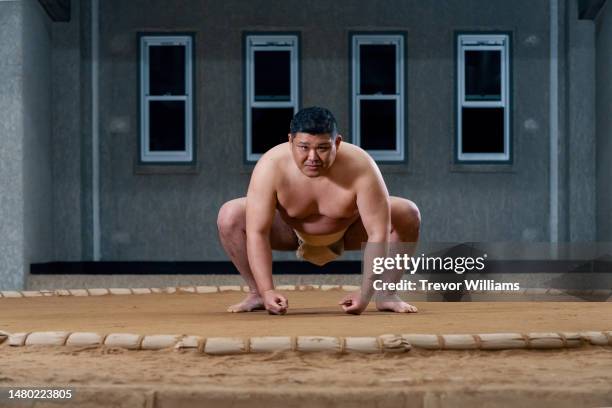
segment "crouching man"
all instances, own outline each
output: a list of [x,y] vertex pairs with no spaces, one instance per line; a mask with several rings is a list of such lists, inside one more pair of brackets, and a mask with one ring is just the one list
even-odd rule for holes
[[[228,308],[229,312],[244,312],[265,309],[274,314],[285,314],[288,308],[288,302],[285,296],[275,290],[272,277],[272,250],[296,250],[297,256],[314,264],[323,265],[340,256],[344,250],[360,250],[362,243],[408,242],[415,243],[418,239],[420,220],[419,210],[413,202],[403,198],[389,196],[381,173],[373,159],[361,148],[345,142],[337,131],[336,119],[328,109],[313,107],[300,110],[291,121],[288,142],[277,145],[262,156],[255,167],[249,184],[247,196],[229,201],[221,207],[218,217],[218,227],[221,244],[251,290],[243,301]],[[360,314],[369,303],[374,292],[363,288],[344,297],[339,303],[346,313]],[[403,301],[394,292],[385,292],[376,298],[377,309],[383,311],[404,312],[417,312],[415,307]],[[401,279],[401,272],[392,279]]]

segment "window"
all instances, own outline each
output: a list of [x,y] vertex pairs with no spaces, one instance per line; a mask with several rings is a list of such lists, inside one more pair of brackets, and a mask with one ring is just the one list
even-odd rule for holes
[[374,159],[382,161],[403,161],[405,157],[405,142],[404,138],[405,120],[404,110],[405,98],[405,70],[404,66],[405,54],[404,45],[405,39],[403,34],[392,34],[353,34],[351,40],[351,56],[352,70],[351,80],[352,98],[351,102],[353,142],[369,152]]
[[298,109],[298,36],[285,34],[280,35],[262,34],[254,34],[245,36],[246,104],[246,160],[250,162],[258,160],[261,155],[274,146],[287,141],[291,119]]
[[457,116],[457,162],[509,162],[511,157],[510,152],[510,109],[509,80],[510,76],[509,65],[509,35],[464,34],[457,36],[458,58],[457,71],[458,91]]
[[191,163],[195,162],[193,130],[193,37],[189,35],[173,35],[169,36],[151,35],[142,35],[140,41],[140,161],[148,163]]

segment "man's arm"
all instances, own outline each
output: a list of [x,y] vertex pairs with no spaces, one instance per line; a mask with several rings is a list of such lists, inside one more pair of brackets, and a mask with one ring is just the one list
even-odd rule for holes
[[376,164],[372,162],[371,167],[358,181],[357,185],[356,198],[357,205],[360,217],[368,236],[368,243],[384,243],[388,242],[391,225],[390,224],[390,200],[388,192],[382,176]]
[[390,200],[386,186],[378,168],[373,161],[369,159],[367,168],[356,184],[356,200],[360,217],[368,236],[368,241],[363,256],[363,279],[361,291],[347,296],[341,302],[342,307],[347,313],[360,314],[367,306],[374,293],[373,280],[374,275],[372,269],[374,257],[385,257],[387,253],[387,244],[391,227],[390,222]]
[[272,251],[270,243],[270,233],[275,214],[277,202],[275,184],[275,170],[273,164],[270,160],[263,157],[256,166],[252,175],[247,194],[246,211],[246,232],[248,261],[259,292],[263,299],[266,309],[272,313],[285,313],[287,308],[287,300],[281,295],[277,294],[273,291],[274,287],[272,276]]

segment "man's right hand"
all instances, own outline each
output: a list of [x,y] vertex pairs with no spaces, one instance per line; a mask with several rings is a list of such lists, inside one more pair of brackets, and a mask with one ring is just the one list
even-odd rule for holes
[[263,293],[263,297],[264,305],[266,309],[271,314],[286,314],[288,307],[288,302],[286,298],[281,294],[273,290],[268,290]]

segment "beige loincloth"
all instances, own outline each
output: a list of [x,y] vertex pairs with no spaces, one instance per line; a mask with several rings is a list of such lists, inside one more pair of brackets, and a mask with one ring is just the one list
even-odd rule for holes
[[317,265],[322,266],[331,261],[341,256],[344,250],[344,236],[348,227],[335,233],[322,235],[316,235],[308,234],[294,230],[298,238],[299,246],[295,253],[297,257]]

